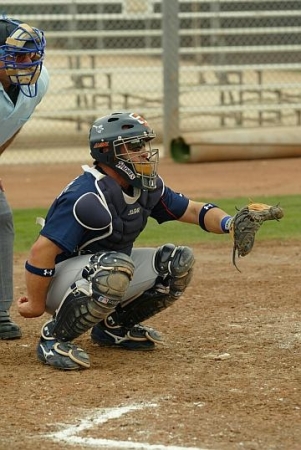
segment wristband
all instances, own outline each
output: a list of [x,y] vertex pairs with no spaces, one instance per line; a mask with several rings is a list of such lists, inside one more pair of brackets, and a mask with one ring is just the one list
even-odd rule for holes
[[221,228],[224,233],[229,233],[230,229],[230,227],[232,220],[232,216],[225,216],[221,221]]
[[31,273],[32,273],[39,276],[46,277],[50,277],[54,276],[55,272],[55,268],[39,268],[32,265],[27,261],[26,261],[25,265],[25,269]]
[[200,211],[199,216],[199,224],[200,226],[203,230],[208,232],[208,231],[205,226],[204,220],[205,216],[209,210],[213,209],[214,208],[218,207],[218,206],[212,203],[206,203],[202,208]]

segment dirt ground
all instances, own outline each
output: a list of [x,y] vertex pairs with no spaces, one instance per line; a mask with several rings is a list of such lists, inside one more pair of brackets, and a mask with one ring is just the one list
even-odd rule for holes
[[[193,280],[182,298],[171,308],[149,320],[148,324],[161,331],[165,338],[165,345],[147,353],[101,348],[92,344],[88,333],[76,340],[90,355],[92,365],[89,370],[68,373],[55,370],[38,362],[35,353],[40,328],[48,316],[35,319],[24,319],[17,315],[15,304],[11,312],[14,319],[22,327],[23,338],[16,341],[0,341],[0,378],[2,413],[0,417],[0,449],[45,450],[80,448],[175,450],[192,448],[206,450],[301,450],[301,382],[300,259],[301,243],[284,240],[279,242],[258,242],[250,256],[239,261],[241,274],[231,264],[231,243],[227,236],[221,236],[220,243],[195,245],[196,267]],[[164,158],[160,164],[160,173],[167,184],[193,198],[209,199],[243,195],[262,202],[265,195],[300,194],[301,158],[181,165]],[[48,206],[53,197],[81,170],[77,165],[1,166],[1,173],[12,208]],[[15,298],[24,293],[23,263],[26,255],[15,254]],[[116,412],[134,405],[140,406],[121,416]],[[107,411],[107,420],[94,417]]]

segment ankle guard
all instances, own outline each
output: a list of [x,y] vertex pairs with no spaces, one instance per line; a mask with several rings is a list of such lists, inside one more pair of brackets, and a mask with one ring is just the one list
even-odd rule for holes
[[126,255],[115,252],[106,252],[108,253],[96,254],[91,257],[90,262],[83,271],[83,275],[89,282],[88,286],[86,281],[79,281],[73,284],[67,292],[60,306],[55,314],[54,320],[53,336],[58,339],[64,341],[69,341],[79,336],[87,331],[106,317],[113,312],[122,299],[128,287],[134,271],[134,265],[131,259]]

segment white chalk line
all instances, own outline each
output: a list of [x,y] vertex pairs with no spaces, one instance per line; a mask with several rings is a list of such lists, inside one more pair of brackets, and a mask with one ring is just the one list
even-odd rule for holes
[[94,411],[91,415],[81,419],[79,424],[75,425],[68,425],[63,430],[45,435],[44,437],[61,442],[63,441],[69,444],[76,445],[83,445],[89,447],[108,448],[131,450],[131,449],[148,450],[209,450],[204,448],[194,447],[167,446],[159,444],[152,444],[127,441],[118,441],[114,440],[83,437],[77,436],[81,432],[93,428],[97,425],[103,424],[110,420],[120,418],[121,416],[130,412],[150,407],[155,407],[158,405],[154,403],[146,403],[142,404],[136,404],[111,408],[99,409]]

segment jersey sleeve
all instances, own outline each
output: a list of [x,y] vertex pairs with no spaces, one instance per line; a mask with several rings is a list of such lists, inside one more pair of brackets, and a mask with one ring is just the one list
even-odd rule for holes
[[152,211],[151,216],[153,218],[159,223],[168,222],[166,221],[178,220],[185,212],[188,206],[189,199],[182,194],[174,191],[165,185],[163,193],[159,201]]
[[66,253],[71,254],[82,240],[86,229],[78,222],[74,216],[73,212],[74,200],[68,196],[63,196],[55,200],[48,213],[46,219],[45,224],[40,233],[42,236],[46,237],[57,245]]
[[79,222],[74,214],[74,206],[79,197],[81,197],[85,192],[93,191],[94,187],[94,181],[90,174],[83,174],[68,184],[55,200],[51,206],[46,217],[45,224],[40,233],[42,236],[46,237],[60,247],[67,254],[74,253],[84,240],[87,230],[85,226]]

